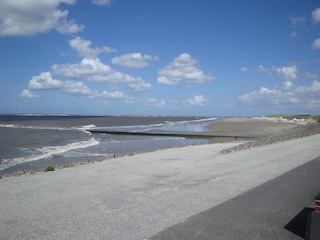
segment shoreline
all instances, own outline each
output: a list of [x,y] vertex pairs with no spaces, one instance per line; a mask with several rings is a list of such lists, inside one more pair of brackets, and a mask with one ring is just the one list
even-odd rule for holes
[[[236,146],[221,150],[222,153],[228,153],[240,150],[274,143],[287,140],[303,137],[303,131],[310,126],[318,126],[313,129],[307,131],[308,135],[320,134],[320,124],[316,123],[309,123],[305,125],[289,122],[279,122],[262,119],[244,118],[226,118],[209,124],[206,131],[201,133],[196,132],[191,134],[187,134],[186,136],[201,136],[210,139],[208,144],[227,143],[237,142]],[[101,162],[119,158],[153,152],[156,152],[168,149],[177,149],[179,148],[204,144],[198,143],[200,144],[188,144],[166,148],[164,148],[124,154],[115,154],[111,156],[80,162],[72,162],[54,166],[57,170],[79,166],[97,162]],[[41,169],[21,170],[13,171],[13,172],[0,175],[0,179],[5,178],[24,175],[32,175],[36,173],[45,172],[45,168],[39,168]],[[291,136],[283,138],[284,133]],[[245,135],[248,139],[240,139]],[[217,137],[210,138],[210,136],[215,136]]]

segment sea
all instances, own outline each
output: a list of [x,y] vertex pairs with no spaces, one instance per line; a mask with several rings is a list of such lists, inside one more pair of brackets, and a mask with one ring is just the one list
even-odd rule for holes
[[73,115],[0,115],[0,175],[25,170],[29,171],[43,169],[49,165],[60,167],[72,163],[91,161],[104,159],[121,155],[132,154],[186,145],[207,143],[209,139],[191,139],[182,137],[162,136],[121,135],[100,133],[91,133],[90,130],[97,130],[131,132],[184,133],[198,133],[205,132],[209,124],[220,119],[217,117],[189,117],[183,116],[179,117],[161,116],[95,116]]

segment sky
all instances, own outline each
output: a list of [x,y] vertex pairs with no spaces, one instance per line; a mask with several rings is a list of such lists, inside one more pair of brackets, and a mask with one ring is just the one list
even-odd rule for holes
[[134,0],[0,0],[0,113],[29,114],[173,115],[204,116],[258,116],[276,113],[320,115],[320,2],[316,0],[197,0]]

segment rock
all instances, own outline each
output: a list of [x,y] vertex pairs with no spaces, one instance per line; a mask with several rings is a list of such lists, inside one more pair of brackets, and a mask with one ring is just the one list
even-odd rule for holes
[[289,140],[299,138],[305,137],[317,134],[320,134],[320,123],[310,123],[306,125],[299,125],[293,128],[285,130],[281,132],[267,136],[267,137],[262,138],[251,141],[245,143],[231,148],[225,149],[224,149],[219,153],[226,154],[241,150],[248,149],[261,146]]

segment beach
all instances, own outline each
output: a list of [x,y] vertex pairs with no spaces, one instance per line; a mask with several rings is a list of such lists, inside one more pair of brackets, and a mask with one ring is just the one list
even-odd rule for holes
[[[248,142],[235,139],[228,142],[212,144],[206,144],[168,149],[132,155],[45,173],[36,173],[0,179],[0,220],[1,238],[6,239],[184,239],[173,233],[177,230],[174,226],[181,223],[183,228],[183,222],[192,221],[194,215],[204,219],[201,214],[210,209],[215,209],[247,192],[251,198],[255,199],[256,189],[268,182],[283,176],[287,173],[305,165],[320,156],[319,146],[320,136],[318,133],[302,137],[298,136],[294,139],[223,154],[222,151]],[[227,120],[212,124],[209,131],[219,134],[242,135],[264,138],[266,132],[279,133],[295,128],[296,124],[247,119],[246,121]],[[259,212],[257,212],[255,230],[262,234],[272,228],[277,235],[272,239],[301,239],[283,227],[304,207],[311,207],[312,195],[320,190],[316,183],[308,186],[300,185],[291,186],[297,190],[307,191],[308,201],[298,204],[291,208],[288,201],[289,212],[268,215],[270,219],[267,227],[259,224]],[[228,233],[218,239],[234,239],[238,232],[250,234],[250,229],[233,228],[232,225],[223,225],[219,228],[228,229]],[[260,199],[271,197],[268,191],[277,191],[277,180],[273,186],[261,194]],[[312,169],[320,169],[320,162],[316,160]],[[221,124],[219,129],[211,127],[215,124]],[[220,224],[229,224],[225,220]],[[273,222],[272,217],[279,220]],[[306,177],[309,173],[304,170]],[[288,198],[295,197],[288,194]],[[266,203],[260,201],[261,206]]]
[[289,129],[296,126],[296,123],[291,122],[275,121],[266,120],[249,118],[227,118],[220,121],[213,123],[209,125],[209,132],[210,134],[226,136],[239,136],[258,137],[262,137]]
[[5,176],[27,174],[42,171],[49,165],[59,168],[69,167],[94,161],[102,161],[107,159],[162,149],[196,144],[229,142],[235,140],[244,141],[257,139],[295,127],[297,124],[290,122],[268,121],[257,119],[247,118],[169,117],[104,117],[68,116],[3,116],[12,120],[3,122],[0,126],[0,143],[0,176]]

